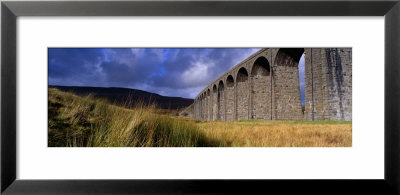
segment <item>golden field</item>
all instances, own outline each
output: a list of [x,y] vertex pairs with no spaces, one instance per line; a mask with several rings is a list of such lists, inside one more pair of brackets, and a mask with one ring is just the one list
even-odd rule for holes
[[82,97],[54,89],[49,89],[48,112],[48,147],[55,147],[352,147],[352,122],[332,121],[278,121],[250,120],[229,122],[215,121],[198,121],[188,118],[177,117],[177,111],[157,110],[154,106],[150,107],[137,106],[132,109],[128,109],[109,104],[106,100],[95,99],[90,96]]
[[214,139],[222,141],[222,146],[245,147],[352,147],[352,126],[351,122],[325,121],[318,122],[298,121],[276,121],[254,120],[246,120],[244,121],[224,122],[220,121],[208,122],[199,122],[197,123],[200,129],[205,133],[207,138]]

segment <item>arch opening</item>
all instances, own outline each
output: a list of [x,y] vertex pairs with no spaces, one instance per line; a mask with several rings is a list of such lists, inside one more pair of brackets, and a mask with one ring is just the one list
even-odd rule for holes
[[271,107],[272,103],[271,98],[271,79],[270,75],[271,69],[269,61],[263,56],[257,58],[254,62],[251,70],[250,101],[250,119],[271,119]]
[[305,51],[304,48],[281,48],[276,55],[274,65],[275,63],[273,74],[274,106],[274,118],[281,120],[304,120],[303,108],[301,103],[300,76],[300,68],[299,64]]
[[284,66],[293,67],[297,67],[301,57],[303,55],[304,51],[304,49],[302,48],[281,48],[283,49],[279,49],[279,50],[276,57],[275,64],[278,66]]
[[248,78],[248,74],[247,70],[243,67],[241,68],[240,68],[237,74],[236,81],[236,89],[235,87],[236,93],[236,97],[237,97],[235,102],[236,114],[236,119],[239,120],[245,119],[249,119],[249,91]]
[[212,94],[212,106],[211,104],[212,108],[212,114],[211,116],[212,120],[216,120],[217,118],[218,109],[217,94],[217,88],[216,84],[213,85]]
[[227,78],[227,79],[226,83],[227,87],[234,87],[234,80],[232,75],[229,75]]
[[223,90],[224,89],[224,85],[222,80],[221,80],[218,85],[218,90],[222,89]]
[[235,98],[234,83],[234,79],[232,75],[228,75],[227,79],[226,80],[226,88],[224,89],[225,97],[225,116],[227,121],[230,121],[235,120],[234,115],[234,105]]
[[246,82],[248,79],[248,74],[247,70],[243,67],[239,69],[237,76],[237,82]]
[[223,120],[224,116],[224,84],[222,80],[221,80],[218,85],[218,94],[217,98],[218,104],[218,120]]
[[268,61],[265,57],[261,56],[263,57],[256,58],[258,59],[254,62],[252,69],[251,76],[258,76],[256,75],[265,76],[269,76],[270,74],[270,65]]

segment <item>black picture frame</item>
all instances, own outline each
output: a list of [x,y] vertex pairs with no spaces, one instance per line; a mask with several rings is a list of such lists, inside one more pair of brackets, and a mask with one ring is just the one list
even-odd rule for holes
[[[182,0],[164,1],[108,1],[1,1],[1,8],[1,173],[1,193],[8,194],[152,194],[263,194],[271,193],[275,194],[361,194],[365,193],[380,194],[400,194],[400,161],[400,136],[399,132],[400,122],[399,118],[400,112],[400,0],[375,1],[363,0],[336,1],[308,0],[302,0],[276,1],[272,0],[250,1],[241,0],[235,1],[186,1]],[[385,16],[385,142],[385,170],[384,179],[380,180],[24,180],[16,179],[16,105],[17,94],[16,37],[17,29],[16,22],[18,16]]]

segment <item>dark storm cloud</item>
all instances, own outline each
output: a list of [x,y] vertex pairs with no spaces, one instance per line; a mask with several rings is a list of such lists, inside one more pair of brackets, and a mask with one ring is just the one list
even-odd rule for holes
[[146,50],[137,52],[133,50],[129,49],[107,49],[103,51],[105,51],[106,59],[108,59],[100,64],[100,68],[101,68],[105,78],[108,85],[113,86],[139,86],[142,84],[147,84],[151,78],[152,74],[156,72],[160,72],[162,68],[160,65],[162,59],[160,54],[161,50],[153,49],[155,50]]
[[88,49],[80,48],[76,49],[66,48],[50,48],[49,53],[49,85],[75,85],[82,86],[123,87],[140,89],[158,93],[162,95],[186,97],[194,98],[199,91],[216,78],[247,57],[258,50],[250,48],[226,49],[219,48],[209,49],[174,48],[168,49],[132,49],[126,48]]
[[152,83],[157,86],[167,87],[177,89],[192,87],[204,87],[219,76],[259,49],[219,49],[180,49],[169,51],[170,55],[163,65],[165,67],[167,74],[161,75],[157,75],[152,78]]
[[53,48],[48,50],[49,76],[49,84],[59,84],[80,85],[95,84],[95,83],[99,84],[102,82],[98,80],[98,64],[104,60],[104,57],[101,49],[69,49]]

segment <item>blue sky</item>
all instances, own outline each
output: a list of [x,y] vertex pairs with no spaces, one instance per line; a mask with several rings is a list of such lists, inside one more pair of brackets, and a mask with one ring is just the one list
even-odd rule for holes
[[167,96],[175,96],[189,98],[194,98],[204,87],[231,68],[255,52],[260,48],[49,48],[48,52],[49,70],[49,85],[77,86],[120,87],[139,89]]
[[303,54],[300,59],[298,69],[299,67],[299,77],[301,97],[301,104],[304,105],[305,105],[305,58],[304,54]]

